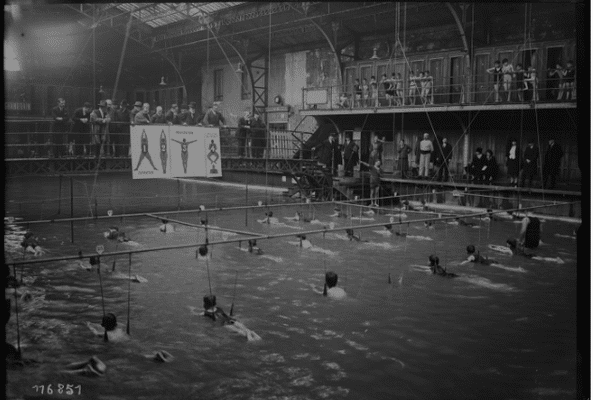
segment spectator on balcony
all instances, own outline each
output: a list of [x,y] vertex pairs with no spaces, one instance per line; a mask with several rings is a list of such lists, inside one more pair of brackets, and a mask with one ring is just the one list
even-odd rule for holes
[[180,125],[181,123],[179,119],[179,112],[177,103],[173,103],[170,109],[166,114],[165,118],[168,124],[171,125]]
[[196,102],[190,102],[189,104],[188,111],[181,117],[181,121],[182,125],[193,126],[203,126],[203,119],[206,117],[196,110]]
[[[542,172],[543,176],[543,188],[554,189],[556,182],[556,178],[560,171],[560,167],[561,159],[563,155],[563,151],[560,145],[556,143],[554,137],[550,137],[549,141],[549,145],[546,152],[544,159],[544,164]],[[549,181],[549,186],[545,186],[547,181]]]
[[187,119],[187,115],[189,111],[188,105],[184,103],[183,103],[180,108],[180,112],[178,115],[178,119],[180,123],[180,124],[184,125],[184,121]]
[[150,104],[148,103],[144,103],[142,109],[135,115],[134,120],[134,124],[139,125],[151,124],[150,123],[150,118],[149,114],[150,110]]
[[362,107],[368,107],[369,103],[369,85],[366,78],[362,80]]
[[338,102],[336,105],[340,108],[348,108],[350,107],[349,100],[345,92],[341,94]]
[[353,101],[353,107],[359,107],[361,106],[362,96],[362,87],[358,78],[356,78],[353,87],[353,94],[354,92]]
[[518,179],[520,168],[520,150],[515,139],[511,139],[507,145],[506,156],[507,174],[510,180],[510,185],[517,187],[518,183]]
[[494,67],[487,69],[486,72],[492,74],[493,76],[494,93],[495,97],[495,102],[498,103],[501,101],[499,91],[502,84],[502,80],[503,76],[502,69],[500,61],[494,61]]
[[564,77],[565,100],[575,100],[576,96],[575,95],[575,74],[576,72],[573,63],[573,61],[569,60],[566,65],[566,68],[563,73]]
[[539,100],[538,84],[537,71],[533,66],[529,66],[525,75],[526,90],[531,90],[531,101],[534,102],[540,101]]
[[359,162],[359,146],[353,141],[348,137],[346,139],[346,144],[344,150],[344,172],[346,177],[353,177],[354,168]]
[[398,73],[396,81],[395,87],[396,105],[401,106],[405,105],[404,98],[404,82],[400,73]]
[[562,66],[557,62],[555,69],[551,69],[548,76],[552,77],[557,84],[558,88],[558,94],[556,98],[557,101],[561,101],[564,93],[566,84],[565,81],[565,72]]
[[262,121],[259,114],[255,112],[253,121],[251,121],[251,153],[253,158],[263,158],[266,149],[267,143],[267,134],[266,125]]
[[378,107],[378,95],[379,97],[378,88],[378,83],[375,77],[376,76],[371,76],[371,79],[369,83],[369,88],[370,106],[373,107]]
[[135,118],[139,111],[140,112],[142,108],[142,106],[143,106],[141,101],[136,101],[132,109],[129,114],[130,120],[130,124],[133,125],[135,124]]
[[[214,101],[212,106],[207,112],[203,120],[203,125],[210,127],[219,127],[221,123],[223,127],[226,127],[225,121],[223,116],[218,110],[218,103]],[[255,114],[255,119],[257,115],[259,114]]]
[[238,142],[238,157],[245,157],[246,155],[248,145],[248,141],[251,137],[250,130],[252,122],[251,112],[248,108],[244,113],[244,116],[238,120],[238,130],[237,134]]
[[418,98],[421,100],[421,104],[425,104],[423,93],[423,92],[424,73],[419,71],[419,73],[416,79],[417,89]]
[[392,75],[392,78],[388,78],[386,74],[385,73],[382,77],[384,92],[385,92],[386,106],[390,107],[390,106],[394,105],[392,104],[395,92],[395,74]]
[[452,146],[448,142],[447,138],[443,138],[441,146],[438,148],[436,148],[434,159],[434,163],[438,168],[437,175],[439,181],[448,181],[449,177],[449,170],[448,166],[450,161],[452,158]]
[[476,150],[472,160],[465,169],[475,184],[480,184],[483,182],[484,174],[485,159],[483,155],[483,151],[481,147],[476,149]]
[[503,88],[507,95],[507,102],[511,102],[512,85],[511,87],[512,82],[512,78],[514,73],[514,69],[512,65],[506,57],[502,61],[502,72]]
[[99,100],[98,108],[91,112],[90,120],[92,125],[91,152],[93,151],[93,155],[97,157],[104,153],[103,145],[107,139],[110,119],[108,113],[106,100]]
[[419,143],[417,147],[417,155],[419,158],[419,179],[427,178],[429,175],[429,166],[432,153],[434,149],[433,144],[429,138],[429,134],[424,132],[423,139]]
[[423,104],[427,104],[429,101],[429,104],[433,104],[433,78],[428,70],[426,70],[422,79],[422,88],[423,92],[422,94]]
[[151,123],[154,124],[165,124],[167,123],[166,116],[163,112],[163,108],[161,106],[157,106],[156,108],[156,112],[151,118]]
[[73,124],[72,128],[72,132],[75,136],[76,143],[78,143],[82,145],[81,155],[86,155],[87,152],[86,147],[90,140],[90,131],[91,105],[89,102],[85,102],[82,108],[76,109],[72,117]]
[[398,165],[398,172],[401,178],[407,178],[409,169],[408,159],[408,155],[411,153],[412,149],[410,146],[406,145],[404,139],[401,139],[399,143],[398,152],[398,159],[397,157]]
[[528,142],[528,146],[526,147],[523,155],[522,172],[521,186],[524,187],[526,179],[528,182],[528,188],[531,189],[532,180],[537,174],[538,165],[539,151],[534,144],[534,139],[530,139]]
[[521,102],[525,101],[524,100],[524,91],[526,86],[525,81],[525,72],[523,68],[522,64],[518,63],[516,66],[515,73],[514,71],[516,87],[518,100]]
[[483,174],[482,179],[484,184],[490,184],[497,179],[498,171],[498,167],[497,162],[493,154],[492,150],[488,149],[485,156],[484,163],[482,170]]
[[113,99],[106,99],[108,118],[109,116],[108,132],[105,143],[106,147],[105,154],[109,154],[114,157],[116,155],[115,140],[115,136],[112,135],[113,133],[118,132],[119,126],[114,124],[117,120],[116,110],[113,105]]
[[128,154],[128,150],[130,142],[130,120],[127,100],[123,99],[120,103],[120,107],[115,113],[116,117],[116,121],[119,122],[116,132],[118,132],[121,134],[115,136],[115,141],[117,145],[115,150],[118,157],[126,157]]
[[409,91],[408,96],[410,101],[410,105],[416,105],[416,95],[418,86],[417,83],[418,78],[415,76],[413,71],[411,70],[409,74]]
[[55,151],[55,155],[60,158],[65,154],[66,147],[68,144],[68,139],[67,135],[70,127],[70,121],[66,107],[66,101],[62,98],[58,98],[58,105],[52,109],[52,115],[53,121],[52,125],[53,141],[56,146]]

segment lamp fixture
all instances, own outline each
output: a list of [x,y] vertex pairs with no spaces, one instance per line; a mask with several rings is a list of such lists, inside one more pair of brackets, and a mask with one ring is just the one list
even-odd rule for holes
[[163,77],[162,75],[161,80],[159,84],[160,86],[164,86],[168,85],[166,84],[164,76]]
[[377,47],[373,47],[373,54],[371,58],[369,59],[374,60],[379,60],[379,58],[377,54],[378,47],[377,49]]
[[236,71],[235,72],[235,73],[240,74],[242,74],[244,72],[242,68],[242,64],[240,61],[238,64],[238,67]]
[[99,88],[98,94],[103,94],[101,95],[105,94],[104,89],[103,91],[103,87],[104,86],[100,85],[100,90]]

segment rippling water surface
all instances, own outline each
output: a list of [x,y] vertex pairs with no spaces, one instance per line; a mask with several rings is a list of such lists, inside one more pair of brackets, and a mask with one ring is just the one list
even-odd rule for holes
[[[220,306],[229,311],[237,272],[235,317],[263,338],[253,343],[195,314],[202,309],[202,297],[210,291],[206,263],[196,259],[194,248],[135,254],[130,269],[148,282],[131,282],[131,336],[127,342],[105,343],[89,331],[85,322],[101,322],[102,302],[98,273],[83,269],[77,261],[25,265],[19,295],[28,292],[32,296],[19,302],[20,331],[24,357],[38,360],[37,364],[8,368],[8,398],[37,398],[33,385],[81,384],[84,399],[394,399],[569,398],[575,396],[576,294],[576,242],[554,234],[571,235],[575,225],[547,221],[543,225],[543,245],[535,252],[546,257],[561,257],[563,264],[509,257],[486,248],[489,243],[503,245],[507,237],[517,235],[518,225],[511,222],[483,222],[480,229],[442,224],[431,230],[413,225],[408,226],[409,237],[385,237],[368,229],[360,231],[365,243],[349,242],[342,233],[308,236],[315,249],[295,247],[295,237],[259,241],[263,257],[240,251],[238,242],[211,247],[210,284]],[[117,244],[103,238],[103,232],[117,221],[99,220],[75,223],[76,243],[71,245],[69,224],[30,225],[30,229],[39,237],[47,256],[92,252],[98,243],[113,252]],[[119,244],[118,250],[204,241],[204,230],[177,225],[174,234],[160,234],[158,221],[148,218],[118,220],[119,229],[128,233],[135,244]],[[294,215],[296,207],[272,208],[282,225],[258,224],[266,209],[249,211],[247,227],[245,211],[218,213],[208,224],[266,233],[294,232],[319,226],[285,220]],[[106,312],[116,313],[120,327],[126,326],[128,286],[128,256],[116,258],[116,272],[112,272],[112,257],[102,258],[102,281]],[[68,364],[97,355],[107,366],[106,375],[94,378],[68,375],[60,371]],[[319,295],[325,269],[339,273],[339,284],[350,296],[338,302]],[[25,228],[17,223],[5,225],[5,258],[21,259],[19,232]],[[466,256],[465,247],[471,243],[502,266],[458,265]],[[457,279],[447,279],[432,275],[426,267],[428,255],[435,252]],[[332,218],[332,206],[314,208],[315,218],[337,226],[356,225],[362,221]],[[143,356],[164,349],[176,357],[172,363],[156,363]],[[245,191],[228,188],[230,195],[221,197],[220,203],[243,204]],[[198,201],[207,201],[214,186],[194,184]],[[13,297],[13,314],[7,326],[7,342],[17,343]],[[210,230],[209,241],[237,237]],[[198,214],[180,214],[177,219],[197,224]],[[390,218],[382,214],[371,217],[382,223]],[[423,236],[434,240],[418,240],[410,237]],[[50,398],[72,398],[55,394]],[[13,206],[11,215],[20,215]]]

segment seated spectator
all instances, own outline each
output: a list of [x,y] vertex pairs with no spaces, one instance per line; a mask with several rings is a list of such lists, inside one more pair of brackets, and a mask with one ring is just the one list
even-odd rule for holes
[[169,125],[179,125],[180,123],[179,116],[179,112],[177,103],[173,103],[170,110],[166,113],[165,119]]
[[150,124],[150,117],[149,115],[150,107],[149,103],[144,103],[142,108],[135,116],[134,120],[134,124],[138,125],[139,124]]
[[483,169],[485,165],[485,159],[483,156],[483,151],[481,147],[477,148],[472,160],[465,168],[466,172],[471,176],[470,179],[476,184],[482,184],[484,174]]
[[202,122],[204,126],[208,126],[210,127],[214,126],[218,127],[222,124],[223,127],[226,127],[225,121],[223,116],[218,110],[218,103],[214,101],[212,106],[207,112]]

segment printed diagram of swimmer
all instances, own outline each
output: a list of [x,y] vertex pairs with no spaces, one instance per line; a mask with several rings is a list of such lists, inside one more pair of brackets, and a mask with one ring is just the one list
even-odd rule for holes
[[164,131],[165,130],[161,131],[160,142],[160,155],[163,172],[163,174],[166,174],[167,160],[168,156],[167,151],[167,143],[166,136]]
[[198,141],[196,140],[192,140],[194,141],[187,142],[185,138],[183,138],[181,142],[174,139],[170,139],[173,141],[181,145],[181,157],[183,165],[184,173],[187,174],[188,149],[188,146],[193,143]]
[[158,170],[157,169],[154,165],[149,152],[148,149],[148,138],[146,133],[144,129],[142,132],[141,139],[141,152],[139,160],[137,165],[134,171],[138,171],[138,169],[140,166],[144,158],[147,158],[149,161],[154,170]]
[[207,155],[207,157],[211,163],[212,167],[210,170],[211,175],[212,174],[216,174],[219,172],[216,168],[216,163],[219,158],[219,155],[217,151],[217,147],[213,139],[209,145],[209,150],[210,150]]

